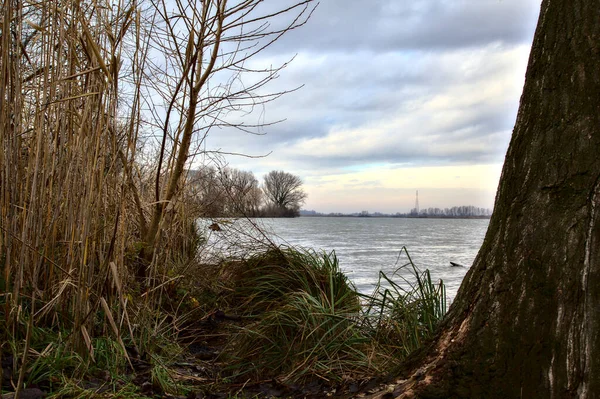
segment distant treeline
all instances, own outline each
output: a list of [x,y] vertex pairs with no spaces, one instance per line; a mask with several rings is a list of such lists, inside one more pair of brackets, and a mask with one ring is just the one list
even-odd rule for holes
[[492,213],[492,210],[488,208],[483,208],[472,206],[454,206],[456,207],[442,209],[438,208],[434,208],[420,209],[417,213],[417,210],[413,208],[407,216],[412,217],[416,216],[421,217],[458,217],[462,218],[467,217],[490,217]]
[[306,199],[306,195],[302,188],[302,181],[298,176],[282,171],[272,171],[265,175],[262,184],[258,181],[252,172],[227,167],[223,168],[218,168],[211,166],[206,166],[200,169],[188,171],[187,187],[190,196],[189,201],[195,203],[201,207],[201,214],[205,217],[294,217],[299,216],[300,207]]
[[351,217],[389,217],[412,218],[490,218],[492,213],[491,209],[472,206],[458,206],[450,208],[430,208],[417,210],[413,208],[410,213],[385,213],[377,212],[371,213],[366,211],[351,213],[322,213],[312,210],[301,210],[299,215],[304,216]]

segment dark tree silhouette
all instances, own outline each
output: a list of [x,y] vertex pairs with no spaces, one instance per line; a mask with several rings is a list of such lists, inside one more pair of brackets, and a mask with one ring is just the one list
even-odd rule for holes
[[276,213],[281,212],[285,215],[291,215],[295,216],[298,214],[300,207],[304,202],[308,195],[303,191],[302,186],[303,182],[298,176],[282,171],[272,171],[264,176],[263,190],[267,199],[275,209]]
[[493,215],[483,245],[434,341],[413,356],[407,365],[405,379],[390,397],[453,398],[592,398],[600,396],[600,26],[599,0],[544,0],[527,70],[525,86],[515,127],[505,161]]

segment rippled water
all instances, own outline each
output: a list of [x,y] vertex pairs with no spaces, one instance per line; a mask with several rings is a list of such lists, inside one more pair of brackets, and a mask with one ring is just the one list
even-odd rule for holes
[[[343,269],[361,292],[370,292],[377,281],[379,269],[391,276],[398,267],[406,262],[406,256],[398,258],[402,247],[406,246],[413,261],[421,270],[429,269],[434,281],[442,279],[446,285],[448,300],[453,299],[464,276],[474,259],[482,243],[489,221],[477,219],[416,219],[394,218],[361,218],[301,217],[292,219],[267,219],[261,221],[268,232],[277,237],[276,241],[304,247],[329,251],[335,250]],[[464,267],[451,267],[450,261],[466,266]]]
[[[290,219],[285,218],[249,220],[241,219],[220,222],[221,231],[209,230],[210,220],[199,220],[200,228],[209,233],[204,255],[221,257],[244,255],[258,248],[257,243],[264,242],[267,238],[278,244],[287,244],[329,252],[335,251],[342,269],[362,293],[371,293],[377,281],[380,269],[391,277],[397,271],[395,280],[400,283],[403,276],[415,281],[409,269],[405,268],[397,272],[398,268],[407,262],[406,255],[399,256],[403,247],[406,247],[415,265],[422,271],[429,268],[433,281],[443,280],[446,286],[448,302],[453,300],[465,274],[472,263],[482,243],[489,221],[485,219],[433,219],[330,217],[302,217]],[[465,267],[451,267],[450,262],[457,263]]]

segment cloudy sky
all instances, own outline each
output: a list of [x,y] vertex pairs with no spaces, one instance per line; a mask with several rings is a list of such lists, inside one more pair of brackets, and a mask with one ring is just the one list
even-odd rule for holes
[[515,119],[541,0],[322,0],[306,26],[292,32],[251,62],[251,66],[277,65],[295,56],[294,60],[268,88],[274,91],[302,87],[246,117],[252,123],[285,119],[282,123],[264,128],[260,136],[225,130],[212,133],[206,144],[208,148],[253,155],[271,154],[259,159],[227,157],[231,166],[253,171],[259,178],[271,169],[283,170],[299,175],[305,183],[308,199],[304,208],[325,212],[406,212],[413,208],[417,189],[421,207],[449,207],[459,205],[492,206],[504,156]]

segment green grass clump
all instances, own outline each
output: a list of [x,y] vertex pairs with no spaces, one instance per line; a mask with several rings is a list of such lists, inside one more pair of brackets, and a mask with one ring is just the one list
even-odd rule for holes
[[[27,353],[25,367],[21,366],[26,343],[14,339],[4,343],[0,348],[0,355],[10,356],[6,353],[17,353],[17,369],[3,369],[3,388],[9,392],[14,391],[14,383],[19,377],[19,373],[24,372],[23,388],[37,387],[50,394],[49,398],[146,398],[140,391],[140,386],[133,383],[136,377],[145,375],[144,380],[150,382],[155,393],[178,394],[185,392],[186,387],[175,378],[171,371],[171,365],[182,351],[172,335],[157,336],[146,369],[143,364],[132,367],[131,360],[121,343],[108,335],[91,338],[87,347],[81,349],[83,354],[71,350],[69,345],[74,335],[69,331],[55,331],[51,329],[32,326],[30,333],[30,344]],[[30,315],[23,314],[22,318],[26,323]],[[133,348],[127,338],[127,346]],[[0,396],[5,392],[0,389]]]
[[[366,371],[365,366],[368,362],[369,339],[360,330],[356,322],[356,315],[341,314],[332,310],[328,303],[305,292],[290,293],[282,300],[283,306],[268,312],[257,322],[249,326],[238,335],[234,364],[238,374],[250,373],[256,377],[266,378],[280,376],[285,380],[297,381],[318,377],[325,380],[338,380],[345,374]],[[344,312],[342,308],[337,312]]]
[[234,374],[265,378],[279,376],[284,380],[299,381],[317,378],[336,381],[346,374],[367,371],[370,341],[358,322],[361,311],[360,300],[353,285],[341,271],[335,253],[317,253],[313,251],[284,248],[271,250],[248,260],[236,295],[246,300],[243,306],[249,308],[252,314],[260,316],[238,333],[228,351]]
[[234,293],[239,305],[251,313],[260,313],[278,307],[282,298],[290,293],[305,292],[316,298],[321,298],[324,303],[328,302],[334,312],[338,306],[348,312],[358,312],[360,308],[360,302],[354,286],[340,269],[337,257],[334,252],[328,254],[296,248],[281,247],[270,249],[247,260],[238,266],[241,270]]
[[[375,331],[375,337],[387,350],[391,350],[397,359],[402,359],[422,345],[425,340],[431,338],[439,322],[446,313],[446,299],[445,286],[441,280],[437,284],[432,281],[429,269],[422,272],[415,266],[406,248],[402,247],[400,255],[405,254],[408,261],[397,269],[391,278],[380,270],[378,284],[371,295],[360,295],[365,302],[364,311],[364,321],[370,330]],[[411,279],[401,276],[399,273],[408,269]],[[400,283],[393,279],[399,278]]]
[[379,281],[372,295],[359,294],[353,285],[341,271],[336,255],[292,248],[271,249],[253,257],[239,265],[242,269],[234,296],[238,298],[240,309],[246,309],[252,321],[239,331],[225,353],[229,369],[234,376],[246,378],[276,378],[285,382],[304,382],[317,379],[327,381],[360,378],[387,370],[399,362],[431,336],[445,312],[445,291],[443,283],[434,284],[428,271],[421,274],[404,249],[409,261],[399,269],[409,268],[412,278],[404,278],[398,283],[381,271]]

